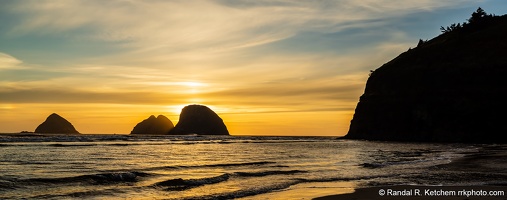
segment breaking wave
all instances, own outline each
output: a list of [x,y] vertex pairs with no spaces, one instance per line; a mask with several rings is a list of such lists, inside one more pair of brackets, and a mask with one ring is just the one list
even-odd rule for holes
[[223,174],[218,176],[206,178],[196,179],[187,179],[187,180],[179,178],[175,179],[172,179],[164,181],[154,184],[154,186],[163,188],[166,190],[184,190],[209,184],[213,184],[221,182],[226,181],[229,179],[230,175],[228,174]]
[[291,170],[287,171],[270,171],[252,172],[235,172],[234,174],[239,176],[248,177],[257,177],[273,175],[290,175],[300,173],[305,173],[308,171],[296,170]]
[[142,172],[121,172],[117,173],[107,173],[84,175],[76,176],[72,177],[52,178],[43,178],[23,179],[18,181],[29,184],[43,183],[50,184],[68,184],[75,183],[104,184],[112,183],[129,182],[134,182],[138,181],[138,178],[141,177],[149,176],[150,174]]

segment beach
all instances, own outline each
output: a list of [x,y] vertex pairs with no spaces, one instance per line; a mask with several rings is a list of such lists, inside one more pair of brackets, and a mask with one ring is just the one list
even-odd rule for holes
[[441,169],[446,170],[450,173],[458,171],[465,172],[478,175],[473,177],[468,176],[456,177],[456,182],[454,186],[436,185],[431,186],[419,185],[391,185],[372,187],[357,187],[353,192],[347,193],[343,193],[343,191],[339,191],[334,195],[322,196],[313,199],[316,200],[344,200],[377,199],[412,199],[417,200],[421,199],[450,200],[462,200],[507,199],[507,183],[503,181],[494,182],[490,182],[491,185],[487,186],[478,184],[481,180],[485,181],[498,179],[498,176],[504,176],[507,172],[507,153],[504,145],[485,145],[476,151],[467,152],[463,152],[463,157],[457,158],[446,164],[435,166]]
[[400,185],[398,186],[372,187],[366,188],[358,188],[352,193],[332,195],[315,198],[313,200],[352,200],[375,199],[392,199],[425,200],[429,199],[442,200],[484,200],[490,199],[492,200],[507,199],[507,195],[505,193],[507,190],[507,186],[420,186]]

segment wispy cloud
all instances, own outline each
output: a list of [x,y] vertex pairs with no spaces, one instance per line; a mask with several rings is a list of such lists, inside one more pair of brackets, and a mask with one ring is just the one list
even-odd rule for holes
[[428,10],[459,5],[464,1],[441,1],[435,0],[395,2],[384,0],[354,1],[287,1],[283,0],[266,2],[262,1],[251,2],[247,1],[210,1],[206,0],[186,1],[107,1],[53,0],[51,1],[25,1],[9,6],[12,11],[24,14],[22,22],[11,30],[11,34],[23,34],[35,32],[42,34],[51,34],[80,29],[87,27],[91,29],[83,34],[76,34],[77,37],[86,37],[109,41],[126,41],[135,48],[141,50],[150,50],[161,48],[175,52],[199,49],[207,49],[220,50],[254,46],[284,39],[302,31],[335,32],[351,26],[372,25],[360,23],[366,20],[390,18],[421,10]]
[[22,65],[22,61],[19,60],[14,57],[7,54],[3,53],[0,52],[0,70],[5,69],[18,69],[22,68],[21,63]]

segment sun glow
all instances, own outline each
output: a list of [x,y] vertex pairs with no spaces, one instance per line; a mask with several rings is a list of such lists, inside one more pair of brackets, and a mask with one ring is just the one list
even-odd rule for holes
[[165,106],[165,111],[173,114],[179,116],[182,110],[185,106],[197,104],[198,105],[204,105],[208,107],[212,110],[216,112],[218,113],[216,114],[224,114],[232,112],[233,111],[229,108],[222,107],[218,106],[211,105],[202,103],[202,100],[200,99],[190,99],[188,104],[171,105]]
[[166,111],[175,115],[178,116],[180,115],[181,111],[186,105],[182,105],[184,104],[180,105],[173,105],[165,106]]
[[176,87],[184,93],[191,94],[195,94],[200,93],[201,89],[208,86],[208,84],[200,82],[194,81],[185,81],[183,82],[164,82],[159,85],[163,85],[172,86]]
[[172,91],[176,91],[182,94],[196,94],[201,93],[201,91],[209,86],[209,84],[197,81],[175,81],[177,82],[171,81],[147,81],[145,82],[141,82],[142,84],[150,86],[155,86],[162,87],[168,89]]
[[15,106],[11,104],[0,104],[0,109],[10,110],[11,109],[15,109]]
[[174,82],[164,82],[158,81],[152,82],[154,81],[151,81],[147,82],[142,82],[145,84],[152,85],[169,86],[177,86],[194,87],[203,87],[209,85],[201,82],[192,81]]
[[195,82],[191,81],[193,82],[176,82],[173,84],[178,85],[194,88],[197,87],[202,87],[207,86],[207,84],[199,82]]

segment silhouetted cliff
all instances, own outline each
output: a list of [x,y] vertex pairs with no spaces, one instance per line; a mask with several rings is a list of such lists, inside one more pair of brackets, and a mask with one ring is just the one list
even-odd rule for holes
[[146,134],[157,135],[168,134],[169,131],[174,128],[174,126],[172,122],[166,117],[160,114],[157,118],[153,115],[150,116],[150,117],[144,120],[136,125],[131,132],[131,134]]
[[229,135],[227,128],[222,119],[213,111],[207,107],[202,105],[190,105],[183,108],[180,115],[179,121],[175,127],[175,128],[170,131],[170,134],[175,135],[193,134],[208,135]]
[[507,15],[496,17],[489,15],[482,15],[464,25],[445,29],[443,34],[426,42],[420,41],[418,47],[403,53],[394,59],[372,72],[367,82],[365,92],[360,98],[348,133],[344,138],[379,140],[412,141],[443,142],[506,143],[507,141],[502,135],[507,133],[507,128],[504,117],[507,113],[507,102],[504,97],[507,92]]
[[49,116],[48,116],[46,120],[35,129],[34,133],[46,133],[65,134],[79,134],[79,133],[74,127],[71,123],[62,117],[55,113],[54,113]]

